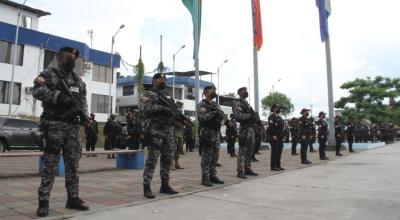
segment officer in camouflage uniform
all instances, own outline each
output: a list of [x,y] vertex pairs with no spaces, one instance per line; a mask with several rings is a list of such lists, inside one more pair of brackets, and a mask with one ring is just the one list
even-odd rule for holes
[[309,111],[311,110],[303,108],[301,111],[302,116],[300,118],[298,124],[299,128],[299,132],[301,147],[300,155],[301,157],[301,163],[304,164],[310,164],[313,162],[310,162],[307,158],[307,148],[309,144],[310,140],[311,123],[308,117],[309,115]]
[[227,148],[228,154],[230,154],[230,157],[237,157],[235,151],[235,144],[237,136],[237,126],[236,122],[234,118],[234,113],[230,114],[230,119],[226,127]]
[[354,139],[354,127],[355,127],[352,120],[352,118],[350,115],[349,120],[349,121],[346,128],[346,133],[347,143],[348,141],[349,153],[350,151],[352,153],[356,151],[354,151],[352,145],[353,147]]
[[240,123],[239,142],[239,149],[237,161],[237,178],[247,179],[246,175],[256,176],[258,174],[252,171],[251,166],[251,158],[253,151],[255,139],[254,128],[255,121],[260,119],[259,118],[246,100],[248,96],[247,87],[243,87],[238,89],[239,100],[233,103],[233,112],[235,116],[236,121]]
[[220,134],[221,124],[223,119],[220,114],[219,109],[216,104],[213,100],[216,96],[215,86],[206,86],[203,93],[206,98],[201,101],[198,106],[199,130],[199,134],[200,146],[202,150],[201,159],[202,181],[202,185],[211,187],[212,183],[219,184],[225,183],[217,177],[217,172],[216,167],[219,156]]
[[[68,196],[66,208],[70,209],[85,210],[90,209],[83,200],[79,198],[79,180],[78,173],[79,161],[81,157],[80,133],[80,122],[88,123],[86,96],[86,87],[80,76],[73,72],[75,65],[75,61],[79,56],[79,52],[76,48],[62,47],[57,54],[57,58],[58,68],[49,68],[40,73],[34,82],[33,92],[33,96],[37,99],[42,101],[43,112],[41,116],[41,131],[45,134],[46,144],[43,155],[44,165],[41,175],[41,183],[38,192],[38,197],[39,205],[37,211],[37,216],[43,217],[48,215],[50,194],[54,181],[55,174],[60,157],[61,150],[64,158],[65,170],[65,184]],[[85,109],[80,109],[74,99],[80,101]],[[68,96],[68,88],[73,97]],[[65,83],[67,88],[62,85]]]
[[316,131],[315,122],[313,117],[310,117],[310,126],[311,124],[310,136],[309,149],[311,153],[315,153],[316,152],[313,147],[313,145],[316,141],[316,137],[317,133]]
[[328,136],[328,126],[325,120],[325,115],[326,115],[322,110],[319,114],[319,118],[320,118],[317,123],[318,127],[318,134],[319,152],[320,160],[329,160],[329,159],[326,155],[326,144]]
[[155,198],[150,186],[158,159],[160,155],[160,175],[162,183],[160,190],[160,193],[172,195],[177,193],[169,184],[170,169],[172,160],[173,136],[173,127],[171,127],[171,117],[173,120],[173,114],[170,107],[165,106],[160,100],[161,96],[173,103],[174,102],[171,96],[165,91],[166,85],[166,80],[165,75],[161,73],[158,73],[153,76],[153,82],[152,80],[153,87],[149,90],[144,92],[143,96],[141,98],[141,107],[148,120],[148,125],[145,131],[145,135],[148,152],[145,164],[145,167],[143,175],[144,195],[147,198],[151,199]]
[[340,121],[340,116],[337,115],[335,118],[334,126],[335,128],[335,134],[336,152],[336,156],[342,156],[344,155],[340,153],[341,147],[341,143],[342,143],[344,138],[343,137],[343,128]]
[[290,127],[291,143],[292,143],[291,150],[291,155],[295,156],[298,155],[299,155],[296,151],[297,145],[299,140],[298,133],[298,119],[294,117],[293,117],[290,123],[291,129]]
[[[174,123],[174,138],[173,157],[174,161],[172,164],[171,169],[185,169],[180,165],[179,161],[180,155],[183,148],[183,141],[184,125],[181,121],[175,120]],[[181,109],[183,108],[183,103],[179,101],[176,101],[176,105]]]
[[273,104],[271,107],[271,113],[269,117],[268,118],[268,125],[267,134],[268,134],[271,146],[271,161],[270,165],[271,165],[270,169],[273,171],[281,171],[285,169],[281,167],[281,158],[283,147],[283,138],[284,122],[280,115],[279,115],[281,111],[281,107],[277,104]]

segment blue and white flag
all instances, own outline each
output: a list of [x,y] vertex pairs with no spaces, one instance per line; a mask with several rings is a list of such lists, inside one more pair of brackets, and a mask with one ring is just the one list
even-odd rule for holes
[[321,39],[322,42],[324,42],[329,38],[328,23],[328,17],[330,16],[331,12],[331,5],[330,0],[316,0],[316,4],[319,10],[320,29]]

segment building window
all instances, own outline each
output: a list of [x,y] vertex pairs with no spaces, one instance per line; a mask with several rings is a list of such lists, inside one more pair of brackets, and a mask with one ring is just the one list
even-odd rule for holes
[[[112,109],[112,105],[110,106],[110,100],[108,95],[106,95],[92,94],[91,101],[91,112],[98,113],[107,113],[109,112],[110,107]],[[114,97],[111,97],[111,104],[112,102],[112,98]]]
[[101,82],[112,83],[113,81],[113,77],[111,73],[111,68],[107,66],[95,64],[93,64],[92,75],[92,80],[95,81]]
[[129,86],[124,86],[123,89],[123,96],[127,96],[134,95],[134,85],[127,85]]
[[[8,81],[1,81],[0,79],[0,103],[7,104],[9,103],[9,94],[10,84],[12,84]],[[13,98],[13,104],[16,105],[20,105],[21,91],[21,83],[14,83]]]
[[[11,64],[12,64],[14,55],[14,44],[10,42],[0,40],[0,62]],[[16,52],[17,50],[16,59],[16,63],[14,64],[21,66],[23,65],[23,60],[24,46],[22,45],[17,45]]]
[[32,29],[32,18],[28,16],[23,15],[22,17],[22,21],[20,26],[24,28],[31,29]]

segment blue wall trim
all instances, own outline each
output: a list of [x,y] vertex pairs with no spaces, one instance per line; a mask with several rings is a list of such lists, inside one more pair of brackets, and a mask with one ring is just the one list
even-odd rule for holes
[[[175,84],[178,85],[185,85],[193,87],[195,87],[195,79],[194,79],[190,77],[181,76],[177,76],[176,78],[175,76]],[[131,85],[136,83],[136,81],[131,75],[127,77],[117,79],[117,84],[118,86]],[[199,88],[203,88],[207,86],[213,86],[214,84],[210,82],[202,80],[199,80]],[[150,76],[144,76],[143,83],[143,84],[147,84],[151,85],[152,83],[152,77]],[[173,82],[172,82],[173,77],[168,77],[166,82],[168,86],[172,86]]]
[[[19,28],[19,36],[18,43],[21,44],[34,46],[57,52],[62,46],[68,46],[77,48],[80,52],[80,56],[84,58],[85,60],[93,63],[102,65],[106,65],[106,66],[110,64],[110,53],[108,53],[92,49],[84,43],[68,39],[45,33],[29,29],[23,28]],[[4,22],[0,22],[0,39],[5,41],[14,42],[15,38],[16,26]],[[121,57],[118,55],[114,55],[113,60],[113,68],[120,68],[120,63]]]

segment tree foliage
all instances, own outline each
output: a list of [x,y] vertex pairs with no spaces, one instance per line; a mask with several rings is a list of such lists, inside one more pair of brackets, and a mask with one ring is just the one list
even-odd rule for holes
[[339,108],[344,109],[342,113],[344,120],[348,120],[348,117],[351,115],[354,121],[359,122],[362,120],[368,120],[375,124],[391,123],[395,123],[399,124],[399,111],[400,103],[399,99],[400,95],[400,78],[390,78],[378,76],[373,79],[369,77],[365,79],[358,79],[344,83],[340,88],[348,91],[349,95],[341,98],[335,103],[335,108]]
[[274,104],[278,104],[282,106],[282,113],[285,117],[294,111],[294,106],[291,102],[290,98],[288,98],[285,94],[277,92],[271,92],[268,96],[264,97],[261,101],[263,110],[265,115],[267,115],[267,111],[270,111],[271,106]]

